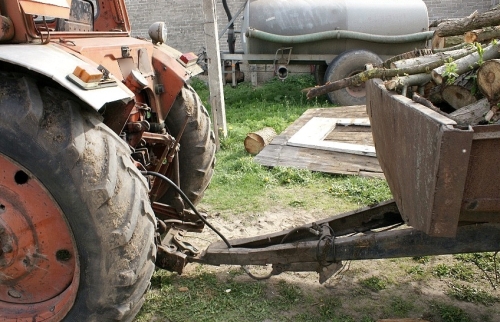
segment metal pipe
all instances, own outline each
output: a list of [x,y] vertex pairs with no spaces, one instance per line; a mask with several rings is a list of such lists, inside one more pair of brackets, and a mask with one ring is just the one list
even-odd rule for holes
[[277,74],[279,79],[281,80],[285,80],[287,78],[288,74],[288,70],[286,66],[284,65],[280,65],[277,69]]
[[384,43],[388,44],[403,43],[428,40],[432,38],[434,31],[426,31],[412,34],[388,36],[386,35],[377,35],[351,31],[343,30],[334,30],[308,34],[291,36],[279,35],[258,30],[250,27],[246,32],[246,37],[251,38],[255,38],[271,42],[285,44],[294,44],[305,43],[324,40],[335,39],[354,39],[372,42]]
[[[234,22],[230,23],[230,25],[228,29],[228,41],[227,39],[229,51],[230,53],[234,53],[235,51],[235,41],[236,41],[234,37]],[[227,4],[227,0],[222,0],[222,3],[228,19],[228,21],[233,21],[231,13],[229,8]]]

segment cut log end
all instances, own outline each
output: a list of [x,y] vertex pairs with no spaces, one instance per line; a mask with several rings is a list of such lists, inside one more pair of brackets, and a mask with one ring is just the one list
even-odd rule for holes
[[249,153],[253,155],[257,154],[266,146],[271,142],[273,138],[277,135],[274,129],[269,127],[267,127],[255,132],[248,133],[244,141],[245,150]]
[[477,76],[477,83],[480,90],[485,96],[489,99],[490,103],[496,103],[499,98],[500,88],[500,59],[492,59],[483,63],[483,65],[478,69]]
[[447,102],[450,106],[456,110],[468,105],[475,103],[477,100],[470,90],[461,86],[455,85],[449,85],[443,88],[442,95],[443,100]]

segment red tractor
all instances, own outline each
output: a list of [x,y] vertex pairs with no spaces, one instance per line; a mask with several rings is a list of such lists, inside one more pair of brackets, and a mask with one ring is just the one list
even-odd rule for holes
[[156,217],[180,220],[189,215],[181,198],[164,182],[143,176],[140,170],[160,173],[180,186],[194,205],[200,200],[213,174],[215,144],[208,114],[194,90],[188,84],[190,77],[201,71],[193,54],[182,54],[164,44],[166,31],[162,23],[153,24],[151,31],[152,42],[131,37],[128,16],[123,0],[24,0],[14,1],[0,0],[0,222],[0,321],[82,321],[131,320],[140,308],[155,267],[157,227]]
[[223,241],[212,244],[202,252],[182,238],[184,231],[200,232],[206,225],[214,229],[195,208],[213,174],[215,146],[208,113],[187,81],[198,69],[195,55],[179,53],[165,45],[165,31],[161,22],[150,27],[151,42],[130,37],[130,28],[123,0],[72,0],[69,6],[65,0],[0,0],[0,272],[0,321],[131,321],[140,309],[155,266],[180,273],[187,263],[247,265],[272,265],[271,273],[262,279],[288,271],[317,271],[322,283],[339,270],[341,260],[385,258],[500,250],[500,175],[499,124],[464,126],[400,95],[388,92],[378,80],[367,84],[367,108],[379,160],[395,200],[342,214],[293,229],[262,236],[229,241],[216,231]]

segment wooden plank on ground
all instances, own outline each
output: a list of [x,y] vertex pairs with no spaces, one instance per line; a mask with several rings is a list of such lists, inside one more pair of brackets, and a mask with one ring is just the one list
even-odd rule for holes
[[350,143],[329,139],[329,134],[337,128],[337,124],[346,127],[351,125],[358,126],[369,126],[369,119],[367,118],[351,119],[339,118],[313,117],[298,131],[288,140],[287,145],[301,147],[325,150],[338,152],[372,156],[372,157],[376,157],[374,145],[366,145],[359,143]]
[[[289,145],[288,141],[308,123],[313,118],[360,119],[364,119],[368,117],[366,113],[366,106],[361,106],[338,107],[332,108],[319,108],[307,110],[303,115],[278,136],[255,157],[255,161],[266,166],[285,166],[301,168],[328,173],[343,174],[360,175],[383,178],[383,174],[376,157],[365,155],[359,155],[309,147],[302,147]],[[346,133],[346,129],[342,126],[336,126],[341,131],[337,132],[331,131],[326,135],[325,139],[355,144],[370,145],[374,145],[370,133],[366,126],[358,125],[357,128],[358,133]]]

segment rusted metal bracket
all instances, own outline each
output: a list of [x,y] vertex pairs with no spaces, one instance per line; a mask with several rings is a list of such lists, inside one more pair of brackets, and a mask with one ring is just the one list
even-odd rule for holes
[[183,269],[188,262],[188,256],[197,256],[200,252],[195,246],[183,240],[185,230],[171,227],[168,231],[158,247],[156,262],[157,267],[182,274]]
[[[205,225],[200,219],[197,215],[190,211],[185,209],[180,213],[174,208],[165,204],[153,202],[152,207],[154,211],[158,221],[164,222],[168,227],[174,227],[180,229],[192,232],[201,232]],[[206,213],[201,213],[202,216],[207,217]]]

